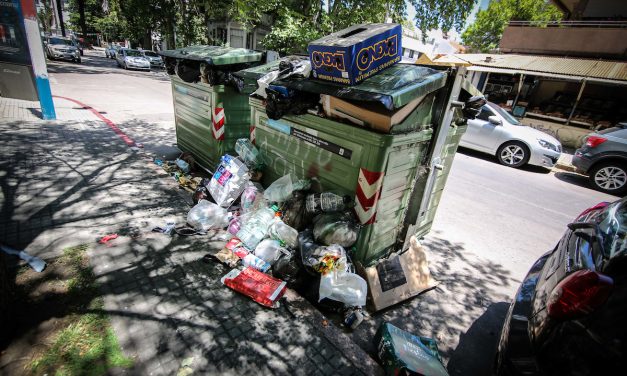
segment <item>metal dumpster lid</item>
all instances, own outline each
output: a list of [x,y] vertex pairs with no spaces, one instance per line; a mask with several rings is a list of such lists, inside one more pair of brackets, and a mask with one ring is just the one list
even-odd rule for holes
[[165,57],[204,62],[210,65],[230,65],[242,63],[257,62],[262,59],[262,52],[258,51],[241,48],[237,48],[203,45],[191,46],[178,49],[168,50],[159,52],[160,55]]
[[309,60],[309,57],[305,55],[291,55],[273,61],[266,64],[260,65],[253,67],[241,70],[233,73],[233,75],[240,78],[251,79],[256,80],[271,72],[279,69],[279,66],[282,61],[305,60]]
[[378,102],[384,105],[389,110],[400,108],[416,98],[433,92],[445,86],[447,79],[447,74],[432,68],[410,64],[397,64],[354,86],[349,86],[328,82],[319,81],[314,79],[289,79],[273,81],[272,85],[284,86],[291,89],[321,94],[326,94],[345,99],[369,102]]

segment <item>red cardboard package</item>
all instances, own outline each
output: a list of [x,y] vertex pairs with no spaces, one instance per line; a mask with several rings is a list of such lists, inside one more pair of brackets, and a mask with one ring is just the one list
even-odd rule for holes
[[222,283],[234,290],[248,296],[260,304],[270,308],[277,308],[279,299],[283,296],[286,290],[286,282],[280,280],[272,277],[251,267],[248,267],[243,270],[233,269],[221,279]]

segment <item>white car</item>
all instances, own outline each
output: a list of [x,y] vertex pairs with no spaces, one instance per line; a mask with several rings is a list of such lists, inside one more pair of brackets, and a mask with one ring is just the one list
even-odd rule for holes
[[527,164],[550,168],[556,164],[561,154],[562,148],[561,143],[551,135],[521,124],[518,120],[496,104],[489,102],[482,107],[479,115],[474,120],[468,120],[468,127],[460,142],[460,146],[471,149],[495,155],[500,163],[507,166],[517,168]]
[[122,48],[116,53],[115,58],[119,67],[126,69],[135,69],[150,70],[150,63],[148,59],[142,55],[141,51],[133,49]]

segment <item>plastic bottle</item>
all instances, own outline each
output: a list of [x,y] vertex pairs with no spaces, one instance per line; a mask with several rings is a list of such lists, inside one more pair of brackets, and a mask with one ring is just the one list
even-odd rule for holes
[[274,239],[278,240],[284,243],[288,248],[292,249],[296,249],[298,242],[298,231],[284,223],[283,221],[277,218],[272,224],[269,229],[269,236]]
[[251,143],[249,139],[242,138],[236,140],[235,149],[239,156],[243,159],[245,163],[249,165],[253,165],[257,163],[259,152],[257,148]]
[[344,210],[352,206],[352,200],[350,196],[340,196],[330,192],[324,192],[322,193],[311,194],[306,197],[306,210],[308,214],[318,214],[322,212],[336,212]]
[[237,233],[237,237],[250,249],[255,249],[259,243],[266,235],[275,215],[275,211],[269,208],[263,208],[253,213],[252,213],[250,217],[246,222],[242,224],[240,229]]

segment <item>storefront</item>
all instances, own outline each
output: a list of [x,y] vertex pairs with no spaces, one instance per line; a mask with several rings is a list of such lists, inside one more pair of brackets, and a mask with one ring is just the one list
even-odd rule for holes
[[467,54],[455,56],[470,63],[468,70],[472,72],[472,82],[479,87],[490,101],[498,104],[520,118],[522,123],[551,134],[560,140],[564,146],[574,148],[581,146],[585,136],[593,131],[607,128],[627,119],[627,68],[627,63],[619,62],[539,56]]

